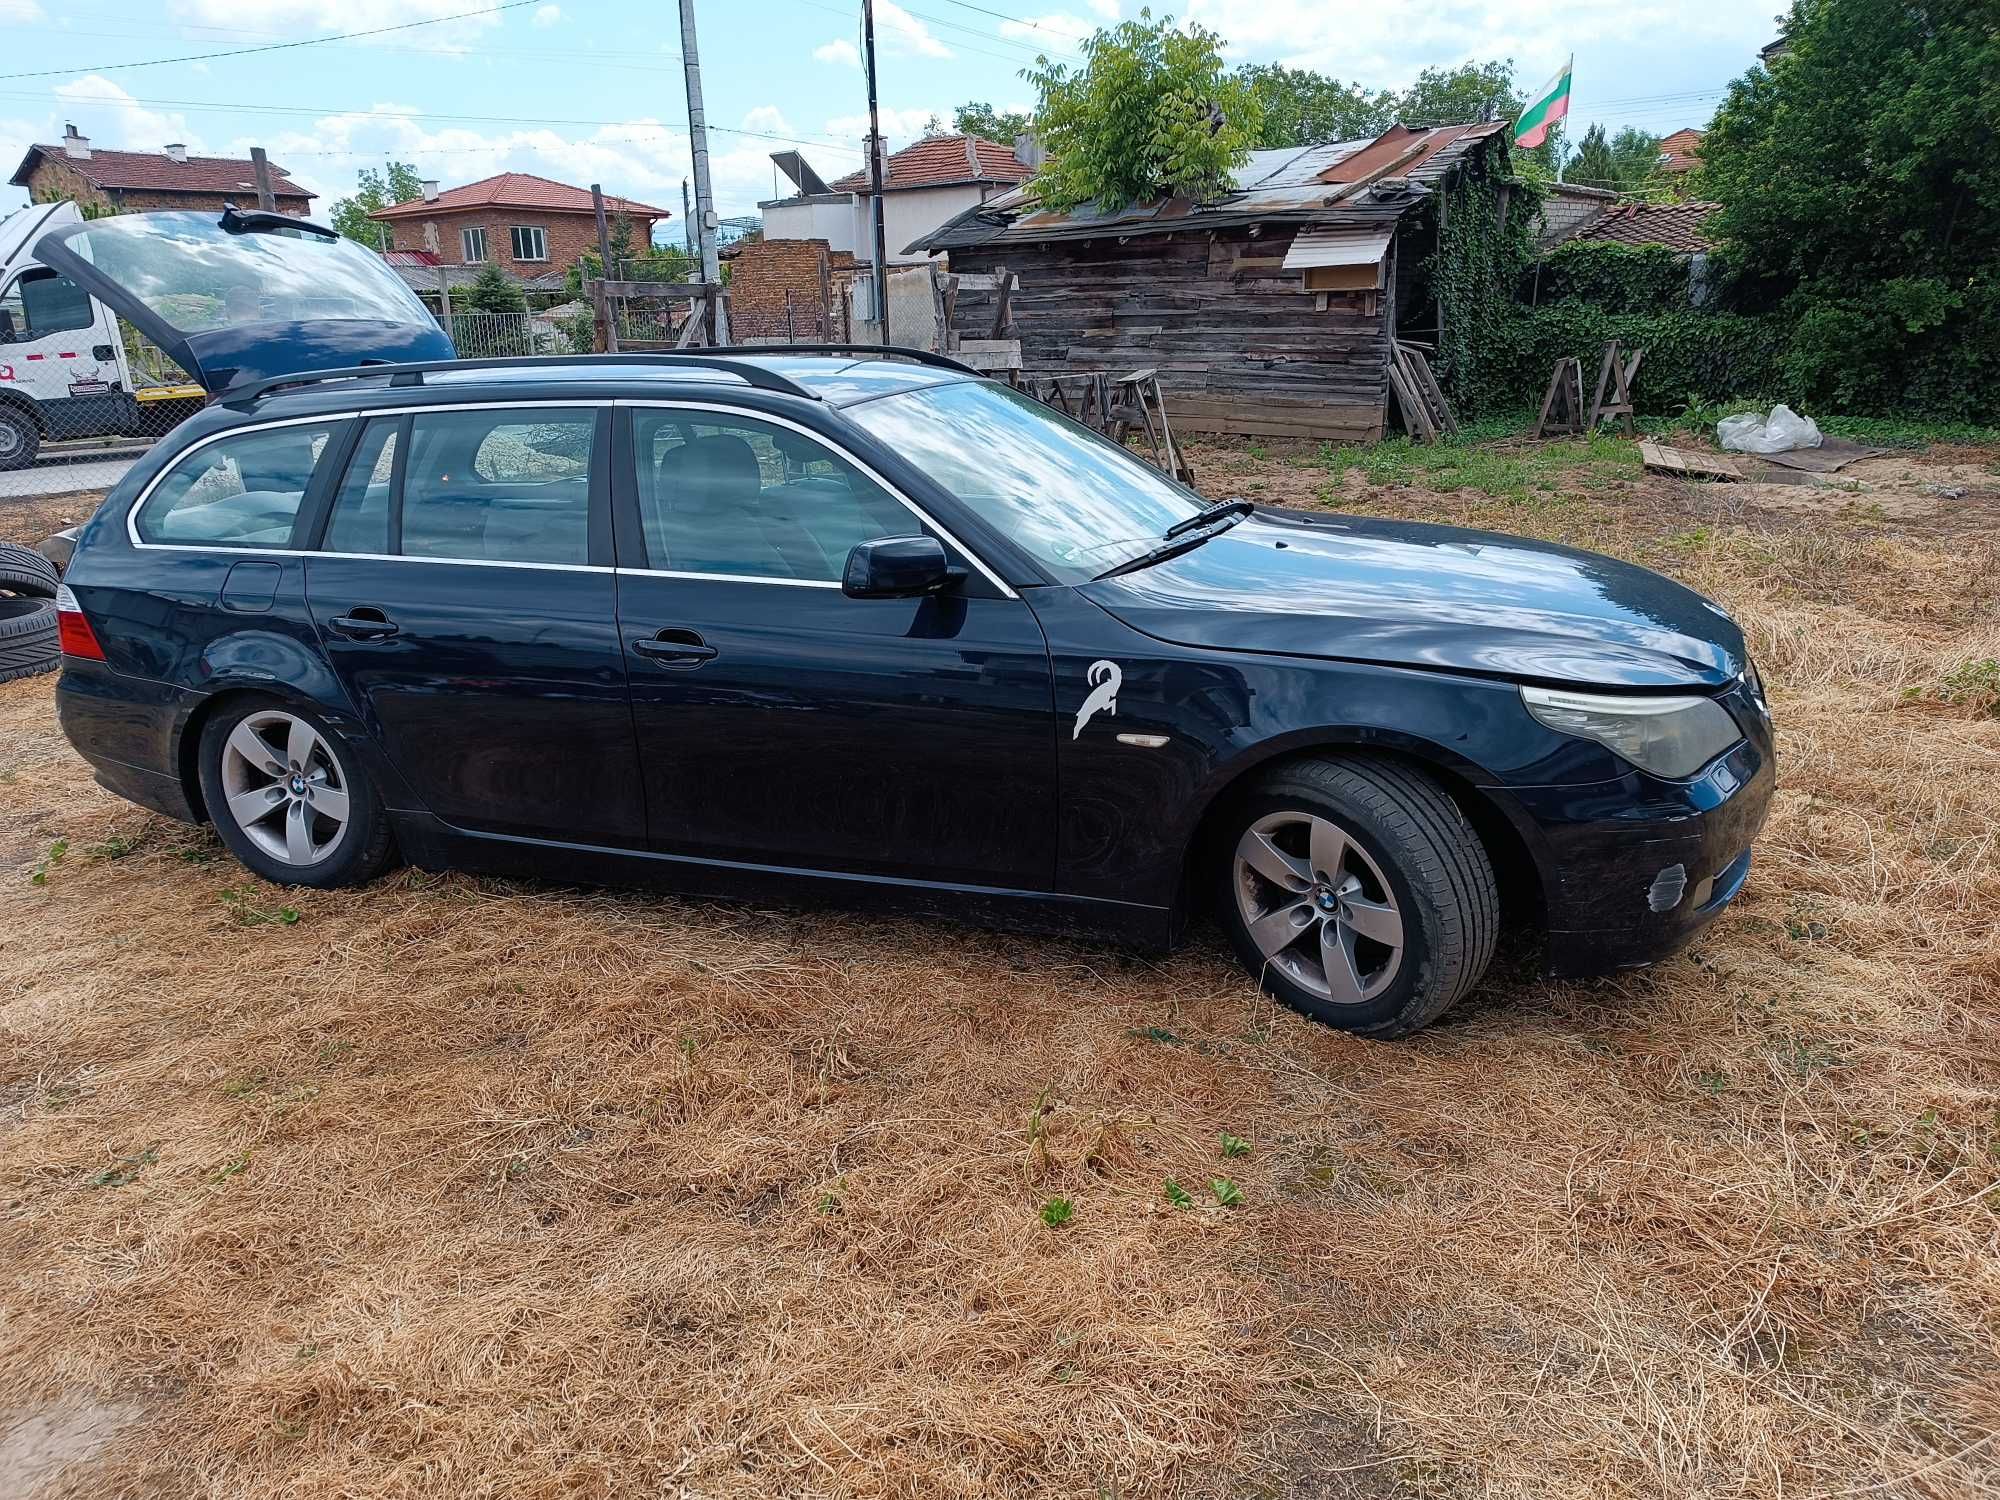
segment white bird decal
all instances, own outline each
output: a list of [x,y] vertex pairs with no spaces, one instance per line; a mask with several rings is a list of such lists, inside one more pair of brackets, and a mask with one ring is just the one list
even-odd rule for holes
[[1077,739],[1091,718],[1100,712],[1116,713],[1118,692],[1122,683],[1122,673],[1117,664],[1108,660],[1098,660],[1088,668],[1087,677],[1093,688],[1083,702],[1076,716],[1072,739]]

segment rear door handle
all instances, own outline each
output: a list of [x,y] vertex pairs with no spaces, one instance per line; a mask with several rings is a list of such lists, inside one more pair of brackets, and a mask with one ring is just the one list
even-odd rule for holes
[[655,636],[634,641],[631,647],[636,653],[665,665],[694,666],[718,656],[717,648],[707,644],[697,631],[679,628],[666,628],[657,632]]
[[349,614],[333,617],[327,621],[327,628],[345,638],[360,641],[385,639],[399,634],[399,627],[387,618],[383,611],[372,606],[353,609]]

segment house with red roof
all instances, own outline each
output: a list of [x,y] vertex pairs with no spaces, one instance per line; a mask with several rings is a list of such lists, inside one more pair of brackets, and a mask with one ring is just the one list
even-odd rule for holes
[[[158,152],[98,149],[70,123],[60,144],[31,144],[10,182],[26,189],[32,202],[71,201],[114,213],[153,210],[220,210],[226,202],[253,209],[257,200],[253,165],[249,159],[190,155],[183,144],[166,144]],[[277,210],[296,216],[307,216],[314,195],[274,164],[270,167]]]
[[[918,243],[942,224],[1025,181],[1033,171],[1010,146],[963,134],[931,135],[885,158],[883,188],[886,263],[921,264],[930,258]],[[761,203],[765,241],[824,239],[833,255],[846,252],[862,265],[872,264],[871,207],[873,196],[870,175],[864,168],[826,183],[796,151],[773,153],[773,161],[795,187],[793,194]]]
[[1676,174],[1690,171],[1699,165],[1700,148],[1704,132],[1690,126],[1676,131],[1660,140],[1657,160],[1661,170]]
[[[444,267],[477,269],[493,263],[527,286],[557,284],[585,250],[596,250],[595,206],[589,190],[532,174],[507,172],[440,192],[435,181],[425,181],[421,197],[375,211],[370,217],[384,226],[388,242],[381,248],[394,252],[419,252]],[[630,218],[634,250],[643,250],[650,242],[653,224],[671,217],[668,210],[625,198],[606,196],[606,213]]]

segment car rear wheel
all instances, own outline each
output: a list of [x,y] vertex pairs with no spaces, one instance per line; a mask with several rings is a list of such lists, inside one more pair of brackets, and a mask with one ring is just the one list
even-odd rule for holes
[[246,868],[274,883],[327,888],[364,883],[387,868],[393,856],[391,833],[382,801],[358,760],[318,718],[270,698],[237,699],[216,712],[204,727],[199,753],[199,773],[205,805],[220,837]]
[[12,470],[26,467],[33,462],[39,447],[40,434],[32,418],[10,404],[0,404],[0,470]]
[[1326,758],[1294,762],[1269,775],[1239,806],[1222,853],[1219,916],[1242,962],[1271,994],[1315,1020],[1384,1040],[1404,1036],[1435,1020],[1475,986],[1490,961],[1497,936],[1499,903],[1491,862],[1475,831],[1443,789],[1418,770],[1383,760]]

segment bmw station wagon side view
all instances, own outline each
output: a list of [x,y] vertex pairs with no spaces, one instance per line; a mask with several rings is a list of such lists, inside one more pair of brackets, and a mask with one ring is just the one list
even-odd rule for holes
[[368,881],[398,860],[572,880],[649,880],[708,896],[809,896],[1098,928],[1127,941],[1164,947],[1206,909],[1262,985],[1309,1016],[1371,1036],[1401,1036],[1433,1020],[1481,979],[1504,921],[1538,932],[1552,973],[1581,974],[1652,961],[1688,941],[1742,889],[1775,779],[1770,714],[1739,628],[1708,599],[1646,570],[1580,551],[1487,533],[1203,498],[1024,394],[932,354],[792,349],[458,362],[430,316],[374,256],[307,223],[233,213],[118,216],[56,231],[38,253],[151,336],[217,398],[137,463],[82,531],[60,597],[63,729],[108,789],[177,818],[210,821],[239,860],[267,880],[325,887]]

